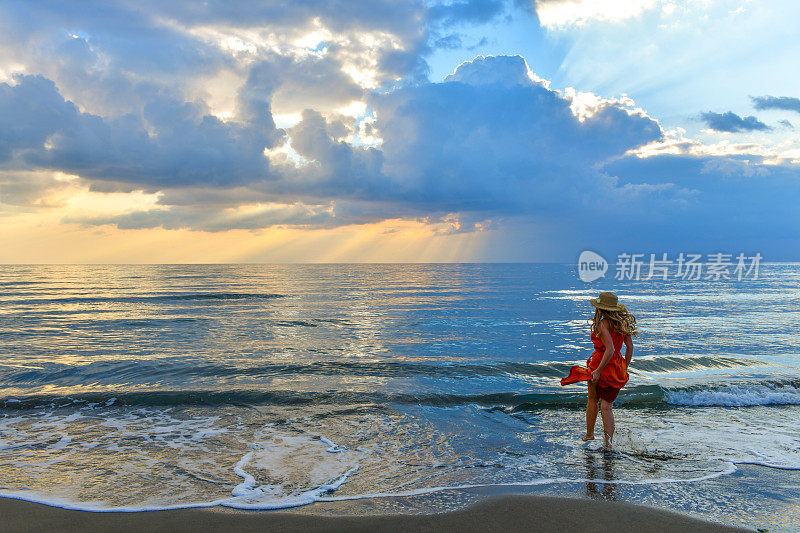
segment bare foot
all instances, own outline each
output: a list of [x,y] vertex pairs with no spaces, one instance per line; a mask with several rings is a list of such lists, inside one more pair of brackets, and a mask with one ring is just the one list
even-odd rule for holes
[[587,434],[583,436],[581,440],[585,442],[590,441],[595,439],[594,435],[592,434]]

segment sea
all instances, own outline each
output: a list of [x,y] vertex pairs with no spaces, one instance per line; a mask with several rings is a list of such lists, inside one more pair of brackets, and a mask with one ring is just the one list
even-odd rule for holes
[[[424,507],[425,495],[545,491],[620,499],[669,508],[723,522],[771,529],[800,530],[800,329],[800,264],[764,263],[756,279],[686,279],[616,280],[612,275],[584,284],[572,264],[12,265],[0,266],[0,496],[89,511],[128,511],[219,506],[253,510],[283,509],[325,502],[414,498]],[[591,355],[589,299],[604,290],[612,290],[636,317],[639,327],[628,383],[616,400],[615,452],[603,451],[601,439],[584,444],[586,384],[560,385],[559,379]]]

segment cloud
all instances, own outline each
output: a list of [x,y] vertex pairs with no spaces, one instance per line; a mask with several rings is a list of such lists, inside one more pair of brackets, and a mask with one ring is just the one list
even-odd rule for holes
[[[11,2],[0,5],[0,17],[9,29],[0,36],[0,47],[16,72],[40,74],[56,83],[63,95],[85,111],[104,116],[138,111],[155,92],[170,92],[176,99],[206,100],[214,112],[233,112],[221,87],[234,89],[246,77],[253,63],[269,63],[274,76],[272,105],[281,113],[295,113],[307,107],[325,111],[341,107],[360,96],[361,90],[400,80],[423,80],[428,69],[425,59],[437,46],[454,46],[455,38],[439,36],[441,28],[492,20],[508,10],[507,0],[476,0],[436,1],[354,0],[338,5],[322,0],[288,2],[269,0],[231,8],[227,1],[213,0],[199,4],[190,0],[128,2],[113,0],[87,8],[66,3]],[[6,69],[6,62],[0,58],[0,76]]]
[[449,34],[444,36],[435,38],[433,42],[433,47],[441,49],[457,49],[463,47],[462,37],[457,34]]
[[704,159],[700,172],[703,174],[710,174],[725,177],[746,177],[744,178],[770,176],[770,171],[766,166],[752,163],[748,160],[739,159],[731,157],[717,157]]
[[[279,55],[252,62],[233,96],[235,116],[225,122],[210,114],[202,101],[188,101],[169,89],[142,88],[139,111],[116,115],[91,114],[59,91],[57,84],[43,76],[20,75],[0,88],[0,201],[25,206],[55,204],[75,183],[56,180],[55,172],[77,175],[81,187],[96,191],[144,191],[158,198],[121,212],[70,214],[63,221],[86,226],[113,224],[122,229],[167,228],[214,232],[272,227],[328,228],[398,219],[423,221],[441,235],[487,230],[501,236],[495,240],[514,250],[545,246],[566,252],[580,246],[612,247],[714,242],[721,246],[756,246],[765,231],[788,244],[800,230],[791,218],[793,198],[798,197],[797,166],[786,161],[765,165],[766,156],[741,149],[735,154],[696,150],[697,141],[683,140],[676,154],[643,149],[668,141],[659,123],[626,98],[615,99],[574,91],[556,91],[534,74],[521,56],[480,56],[461,65],[442,82],[421,81],[371,89],[357,88],[367,108],[360,117],[304,108],[296,125],[283,129],[275,127],[271,104],[282,87],[311,85],[339,76],[312,57],[290,61]],[[710,113],[710,117],[725,124],[762,124],[753,117]],[[366,130],[375,141],[365,144],[353,140]],[[300,72],[303,65],[320,69],[315,73]],[[737,205],[735,222],[731,217],[731,201]],[[597,223],[612,217],[598,234]],[[316,97],[308,92],[296,105]]]
[[679,154],[666,154],[646,158],[628,157],[615,161],[606,167],[607,171],[630,183],[670,183],[681,189],[695,191],[685,197],[685,203],[660,204],[649,216],[640,218],[628,226],[637,236],[631,235],[631,240],[638,240],[640,245],[652,248],[655,243],[669,251],[687,251],[687,248],[706,249],[710,246],[729,252],[746,251],[761,251],[765,256],[790,257],[794,246],[800,244],[800,219],[793,215],[796,199],[800,193],[800,166],[789,163],[764,165],[764,158],[752,155],[722,156]]
[[271,179],[232,184],[215,192],[192,184],[191,190],[167,189],[159,204],[186,205],[201,200],[214,210],[249,201],[336,202],[337,224],[403,217],[446,217],[455,212],[479,222],[494,216],[507,216],[537,209],[555,209],[571,200],[578,202],[614,191],[613,179],[597,171],[597,164],[661,137],[661,129],[655,120],[616,101],[600,99],[580,117],[572,111],[572,98],[547,88],[532,75],[522,57],[481,57],[462,65],[443,83],[426,83],[372,94],[368,101],[375,115],[373,126],[382,143],[377,147],[351,144],[345,140],[357,125],[355,119],[305,110],[299,124],[285,131],[294,159],[280,149],[269,154]]
[[59,207],[65,205],[73,194],[80,189],[78,176],[67,176],[58,172],[40,171],[9,171],[0,173],[0,203],[7,206],[36,207]]
[[794,111],[800,113],[800,98],[790,97],[760,96],[762,97],[751,97],[755,108],[758,110],[763,110],[774,109]]
[[527,86],[538,80],[530,70],[525,60],[520,56],[492,56],[486,57],[479,55],[475,59],[463,63],[457,67],[454,73],[445,77],[444,82],[458,82],[478,86],[482,86],[498,84],[507,87],[518,85]]
[[365,91],[353,78],[343,71],[343,63],[329,57],[312,54],[302,57],[292,57],[269,53],[260,58],[249,67],[248,79],[240,91],[257,91],[269,99],[271,106],[276,106],[284,113],[297,113],[307,108],[311,108],[328,111],[362,98]]
[[0,162],[8,166],[58,170],[93,180],[131,183],[143,187],[170,187],[202,183],[207,186],[225,186],[269,177],[269,164],[262,151],[279,143],[284,133],[275,127],[269,109],[269,94],[244,92],[240,97],[243,121],[223,123],[215,117],[203,114],[201,106],[176,100],[168,95],[155,94],[139,115],[128,114],[120,117],[105,118],[80,111],[74,103],[64,99],[53,82],[41,76],[15,75],[15,85],[0,84]]
[[764,123],[760,121],[754,116],[750,116],[742,117],[730,111],[721,114],[709,111],[701,114],[701,118],[711,129],[722,132],[762,131],[772,129]]
[[214,210],[196,206],[173,206],[167,209],[155,209],[136,211],[129,213],[98,216],[66,216],[62,221],[66,223],[75,223],[87,226],[113,225],[120,229],[133,229],[162,228],[172,230],[187,229],[211,232],[217,232],[235,229],[248,229],[252,230],[276,226],[297,228],[328,227],[345,224],[336,220],[332,205],[308,205],[298,204],[261,204],[241,206]]
[[291,197],[381,200],[388,199],[387,184],[382,172],[383,156],[381,150],[366,146],[355,146],[341,139],[350,132],[352,125],[335,118],[328,119],[318,112],[306,109],[302,115],[302,120],[295,126],[287,131],[293,150],[308,163],[299,166],[286,160],[275,163],[281,177],[276,183],[264,183],[264,190],[274,194]]
[[[225,2],[142,2],[134,6],[124,2],[109,1],[90,9],[66,4],[12,3],[0,5],[0,16],[11,30],[0,35],[0,47],[5,57],[13,57],[15,71],[41,75],[55,82],[62,94],[84,111],[106,117],[140,111],[156,93],[215,107],[202,110],[209,114],[234,111],[230,96],[248,76],[253,63],[271,63],[273,76],[273,103],[282,113],[299,112],[305,107],[327,110],[342,106],[359,97],[364,84],[423,75],[427,67],[422,56],[429,51],[426,24],[431,16],[423,3],[380,1],[355,1],[333,8],[329,2],[262,2],[232,11]],[[0,59],[0,73],[7,69]]]
[[536,13],[542,25],[550,27],[562,27],[572,25],[582,25],[594,20],[616,22],[635,17],[647,10],[655,8],[662,3],[658,0],[535,0]]
[[[0,84],[0,107],[19,112],[3,116],[1,148],[8,164],[78,174],[97,191],[136,190],[161,191],[158,210],[117,218],[122,227],[143,226],[148,215],[165,227],[249,227],[255,224],[296,224],[304,215],[311,224],[340,224],[400,217],[442,219],[457,212],[465,222],[539,211],[557,212],[562,206],[608,197],[616,190],[614,178],[597,170],[604,162],[663,137],[658,123],[626,102],[596,98],[575,112],[576,94],[557,93],[536,77],[520,56],[479,57],[463,64],[442,83],[427,82],[368,94],[368,103],[375,116],[371,126],[382,141],[376,146],[351,144],[347,140],[359,124],[355,118],[306,110],[297,125],[284,131],[275,127],[269,108],[275,79],[271,65],[255,64],[237,96],[239,120],[224,122],[203,113],[202,106],[156,93],[139,115],[106,118],[82,112],[59,93],[53,82],[40,76],[17,76],[16,85]],[[291,218],[268,215],[227,216],[240,206],[252,206],[255,202],[314,206],[335,204],[336,221],[326,220],[324,212],[293,210]],[[277,152],[280,147],[290,147],[301,163]],[[219,226],[212,226],[197,214],[202,211]],[[474,222],[466,222],[458,228],[475,227]],[[192,208],[201,196],[205,205]]]
[[374,95],[370,102],[376,113],[376,127],[382,137],[383,171],[388,181],[387,193],[395,199],[429,209],[509,214],[535,210],[552,210],[571,201],[580,202],[596,195],[605,195],[614,186],[608,178],[597,172],[597,165],[630,149],[660,138],[662,133],[656,121],[615,102],[603,102],[583,121],[572,112],[570,99],[530,78],[524,59],[515,57],[479,57],[463,64],[444,83],[430,83]]

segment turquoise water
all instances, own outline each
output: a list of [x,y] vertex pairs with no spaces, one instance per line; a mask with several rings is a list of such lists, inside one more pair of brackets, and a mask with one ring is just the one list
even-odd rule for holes
[[[573,265],[531,264],[495,265],[384,265],[2,266],[0,281],[0,494],[84,509],[135,509],[214,505],[253,508],[289,507],[321,500],[424,493],[454,487],[557,485],[598,480],[628,487],[671,484],[686,486],[733,474],[744,464],[758,464],[778,472],[800,468],[800,264],[763,264],[759,278],[740,281],[579,281]],[[592,467],[599,443],[582,444],[585,386],[559,387],[559,378],[590,355],[588,297],[613,289],[640,321],[630,381],[617,400],[617,453],[611,481]]]

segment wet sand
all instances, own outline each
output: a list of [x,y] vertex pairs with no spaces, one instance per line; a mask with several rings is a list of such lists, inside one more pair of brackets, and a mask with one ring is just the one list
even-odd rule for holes
[[188,532],[207,531],[244,532],[267,531],[296,532],[359,532],[456,531],[460,533],[495,531],[506,533],[517,531],[559,531],[672,532],[676,531],[721,532],[747,531],[664,510],[627,503],[541,496],[512,495],[491,497],[465,509],[440,514],[332,516],[310,512],[282,511],[241,511],[223,508],[209,508],[127,513],[116,512],[98,513],[69,510],[14,499],[0,498],[0,528],[4,533],[49,531],[90,532]]

